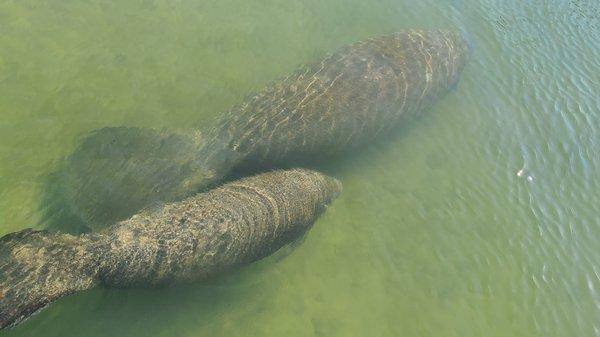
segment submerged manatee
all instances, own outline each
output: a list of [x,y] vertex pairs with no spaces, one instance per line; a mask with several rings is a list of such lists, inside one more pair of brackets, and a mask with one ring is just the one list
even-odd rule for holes
[[[64,191],[58,194],[66,197],[65,204],[92,227],[101,228],[102,224],[122,219],[154,201],[172,201],[194,193],[220,181],[235,167],[249,163],[274,164],[293,160],[302,166],[309,158],[324,157],[361,146],[368,143],[380,134],[393,130],[406,117],[417,113],[435,102],[455,86],[466,61],[467,47],[462,37],[453,32],[411,30],[369,39],[346,46],[318,62],[300,69],[287,77],[276,81],[218,118],[217,123],[203,130],[204,138],[197,142],[183,135],[168,136],[165,132],[131,128],[106,128],[95,133],[66,161],[59,184]],[[155,151],[169,146],[170,141],[186,151]]]
[[341,191],[341,184],[336,180],[314,171],[298,169],[266,173],[232,182],[221,187],[154,210],[147,210],[97,233],[76,235],[28,229],[0,237],[0,329],[15,324],[62,296],[99,285],[119,287],[166,284],[203,279],[262,258],[274,252],[307,231],[325,208]]

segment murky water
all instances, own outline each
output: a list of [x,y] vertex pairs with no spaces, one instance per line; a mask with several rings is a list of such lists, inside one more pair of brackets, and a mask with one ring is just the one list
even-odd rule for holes
[[99,127],[121,125],[181,129],[199,127],[268,82],[348,42],[405,28],[452,28],[462,30],[473,43],[474,53],[456,91],[389,139],[355,155],[321,167],[344,182],[344,192],[299,245],[230,275],[207,282],[165,289],[97,289],[65,298],[16,328],[0,332],[2,336],[513,336],[600,336],[600,57],[600,3],[594,0],[510,1],[475,0],[427,1],[199,1],[24,1],[0,1],[0,234],[42,224],[41,206],[45,179],[86,133]]

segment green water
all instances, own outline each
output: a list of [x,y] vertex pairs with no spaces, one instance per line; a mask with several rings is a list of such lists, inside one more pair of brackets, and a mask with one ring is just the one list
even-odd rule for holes
[[344,183],[344,193],[317,222],[303,243],[230,275],[207,282],[164,289],[96,289],[62,299],[18,327],[0,332],[1,336],[561,336],[600,336],[600,4],[596,0],[502,1],[485,0],[421,1],[308,0],[304,1],[163,1],[1,0],[0,5],[0,234],[42,224],[39,210],[45,178],[88,131],[107,126],[135,126],[182,129],[201,126],[266,83],[351,41],[406,28],[454,28],[465,32],[475,49],[457,90],[381,145],[322,167]]

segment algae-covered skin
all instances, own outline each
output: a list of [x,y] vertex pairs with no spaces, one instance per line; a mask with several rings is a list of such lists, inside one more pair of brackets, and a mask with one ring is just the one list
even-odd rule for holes
[[[122,219],[156,200],[171,201],[196,192],[221,181],[234,167],[251,163],[278,165],[293,160],[297,166],[319,157],[324,157],[367,144],[379,135],[390,131],[397,127],[405,117],[413,115],[434,103],[456,85],[467,58],[467,46],[461,36],[453,32],[438,30],[431,31],[411,30],[369,39],[349,45],[313,64],[300,69],[285,78],[276,81],[218,118],[215,124],[204,129],[202,140],[194,140],[182,135],[169,137],[166,133],[146,129],[124,128],[108,128],[100,130],[84,141],[82,145],[66,162],[60,183],[64,189],[65,203],[81,218],[94,228]],[[174,143],[187,151],[156,151],[155,148],[167,148]]]
[[149,209],[97,233],[76,235],[28,229],[0,237],[0,328],[16,324],[62,296],[99,285],[115,287],[138,285],[148,286],[200,280],[265,257],[301,235],[309,229],[328,204],[341,192],[341,186],[338,181],[315,171],[296,169],[266,173],[228,183],[219,188],[155,209]]

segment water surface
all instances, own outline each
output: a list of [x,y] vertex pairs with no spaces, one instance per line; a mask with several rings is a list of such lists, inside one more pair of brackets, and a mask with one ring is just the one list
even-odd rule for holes
[[595,0],[505,1],[480,0],[418,1],[311,0],[298,2],[230,0],[226,1],[38,1],[0,1],[0,235],[31,226],[44,227],[40,210],[46,178],[87,132],[105,126],[132,126],[181,129],[200,127],[251,92],[346,43],[406,28],[450,28],[463,31],[475,49],[456,91],[387,140],[362,152],[325,165],[323,169],[342,180],[345,190],[301,244],[235,273],[207,282],[165,289],[96,289],[65,298],[14,329],[0,332],[2,336],[505,336],[600,336],[600,63],[600,4]]

